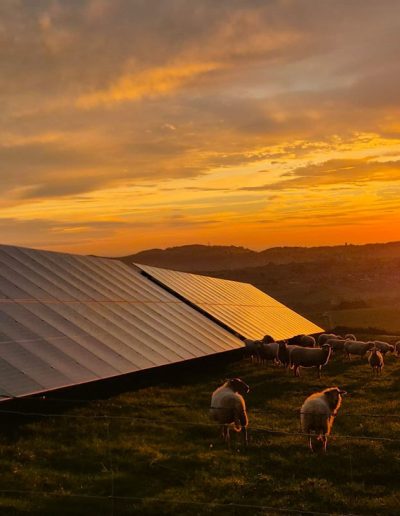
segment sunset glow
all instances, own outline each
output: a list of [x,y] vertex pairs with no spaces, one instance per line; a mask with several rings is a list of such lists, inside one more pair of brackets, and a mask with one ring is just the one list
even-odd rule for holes
[[400,216],[400,58],[399,3],[393,0],[332,2],[278,0],[272,1],[90,0],[86,1],[46,0],[41,2],[5,0],[0,3],[1,72],[0,87],[2,103],[0,154],[2,192],[0,218],[1,243],[65,251],[119,256],[148,248],[190,244],[241,245],[255,249],[284,245],[326,245],[399,240]]

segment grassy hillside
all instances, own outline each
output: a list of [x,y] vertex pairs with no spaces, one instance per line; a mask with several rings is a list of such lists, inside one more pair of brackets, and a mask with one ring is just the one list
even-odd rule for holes
[[[363,260],[342,260],[334,259],[317,262],[281,264],[275,264],[238,270],[221,271],[209,273],[213,276],[250,283],[317,323],[325,327],[340,325],[352,327],[376,327],[391,332],[399,330],[398,315],[400,308],[400,259],[395,258],[379,259],[366,255]],[[333,325],[328,321],[336,321]]]
[[[365,361],[355,360],[349,362],[338,356],[326,367],[321,382],[313,371],[305,371],[299,380],[279,368],[257,366],[245,361],[182,372],[163,384],[124,393],[107,400],[78,404],[45,400],[32,401],[31,412],[53,412],[63,406],[56,417],[23,417],[25,425],[4,427],[10,415],[2,414],[2,431],[0,435],[1,481],[0,514],[49,516],[60,515],[158,515],[177,514],[184,515],[283,514],[279,510],[340,514],[396,515],[400,513],[399,479],[400,475],[400,418],[398,400],[400,372],[400,359],[389,356],[382,378],[374,378]],[[236,446],[230,451],[220,442],[217,429],[208,419],[210,393],[217,387],[223,377],[241,376],[252,388],[248,401],[250,424],[250,444],[247,450]],[[309,452],[304,435],[299,435],[299,406],[311,392],[336,384],[350,392],[336,420],[326,456],[314,455]]]

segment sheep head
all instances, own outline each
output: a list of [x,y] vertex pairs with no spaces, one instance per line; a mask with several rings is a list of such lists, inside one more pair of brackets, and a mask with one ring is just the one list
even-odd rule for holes
[[227,383],[228,383],[229,387],[235,392],[237,392],[243,395],[248,393],[250,390],[249,386],[239,378],[232,378],[234,379],[229,379]]
[[342,396],[347,394],[347,392],[338,388],[339,387],[333,387],[326,389],[323,391],[328,403],[329,407],[332,412],[332,413],[336,414],[341,404],[342,400]]
[[271,343],[275,342],[275,341],[273,337],[269,335],[265,335],[262,339],[261,341],[264,343]]

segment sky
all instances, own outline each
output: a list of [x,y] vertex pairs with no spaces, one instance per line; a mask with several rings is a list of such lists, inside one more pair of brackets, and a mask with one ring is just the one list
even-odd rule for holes
[[150,248],[190,244],[237,245],[258,250],[281,245],[329,245],[400,240],[400,1],[388,0],[0,0],[0,243],[61,251],[119,256]]

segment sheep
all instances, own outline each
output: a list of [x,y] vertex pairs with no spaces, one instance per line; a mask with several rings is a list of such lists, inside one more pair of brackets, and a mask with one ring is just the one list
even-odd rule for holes
[[347,394],[346,391],[339,389],[339,387],[331,387],[319,392],[312,394],[306,399],[301,408],[300,416],[302,432],[308,434],[309,440],[309,446],[312,452],[315,452],[311,433],[315,433],[317,440],[322,442],[324,452],[326,452],[327,444],[327,439],[331,432],[334,420],[341,405],[343,395]]
[[338,336],[332,333],[323,333],[318,336],[318,341],[317,339],[318,346],[322,346],[325,343],[330,339],[334,339],[339,338]]
[[259,357],[259,351],[258,353],[260,341],[256,340],[249,339],[245,339],[244,341],[246,352],[250,357],[252,362],[254,362],[258,361]]
[[301,339],[301,343],[300,345],[304,347],[315,347],[316,345],[316,341],[314,337],[310,335],[304,335]]
[[381,373],[384,366],[384,357],[381,351],[376,347],[369,349],[369,352],[368,361],[373,371],[373,373],[377,375]]
[[287,341],[289,345],[295,345],[305,347],[315,347],[316,343],[315,339],[313,336],[301,334],[290,338]]
[[286,368],[289,366],[290,362],[290,354],[293,349],[302,347],[294,345],[290,345],[284,340],[278,342],[278,351],[277,358],[280,363]]
[[264,335],[264,336],[261,340],[261,342],[266,344],[270,344],[275,342],[275,339],[271,336],[267,334],[268,335]]
[[400,341],[397,341],[394,346],[395,348],[395,352],[397,356],[400,356]]
[[296,335],[287,339],[286,339],[288,344],[291,345],[301,345],[301,339],[306,335],[304,334],[298,334],[300,335]]
[[326,342],[326,344],[330,345],[332,349],[333,352],[338,351],[344,351],[344,347],[346,342],[347,342],[347,339],[335,338],[329,338]]
[[318,378],[321,378],[321,371],[322,367],[328,363],[332,351],[330,346],[326,343],[320,348],[295,348],[291,350],[290,355],[290,365],[293,367],[295,376],[300,376],[299,367],[317,367],[318,373]]
[[258,353],[261,363],[271,361],[277,362],[278,360],[278,355],[279,345],[277,342],[273,342],[266,344],[262,342],[259,345],[258,349]]
[[344,347],[346,353],[348,358],[351,359],[351,355],[358,355],[361,357],[365,356],[368,350],[375,346],[373,342],[369,342],[355,341],[349,340],[345,342]]
[[355,335],[353,334],[346,334],[344,338],[346,340],[351,340],[355,341],[357,340]]
[[385,342],[379,341],[375,340],[377,341],[373,341],[374,344],[377,349],[384,355],[388,352],[394,353],[393,352],[395,351],[395,347],[391,344]]
[[239,378],[229,379],[212,393],[211,401],[210,416],[212,419],[221,425],[221,432],[224,440],[230,448],[230,426],[234,431],[238,432],[242,431],[243,439],[243,444],[247,446],[247,434],[248,420],[245,402],[243,396],[249,392],[249,386]]

